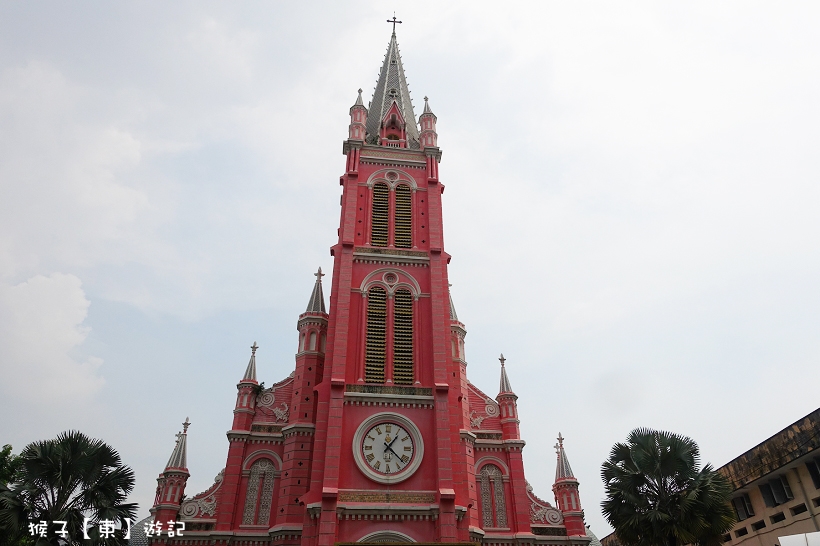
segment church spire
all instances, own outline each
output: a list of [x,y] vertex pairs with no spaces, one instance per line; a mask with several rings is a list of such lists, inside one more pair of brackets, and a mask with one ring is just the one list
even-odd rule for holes
[[381,70],[378,77],[372,100],[369,106],[366,124],[367,136],[367,142],[371,144],[379,144],[381,123],[391,107],[395,102],[406,124],[407,144],[409,148],[419,149],[419,133],[399,50],[394,29],[390,40]]
[[574,475],[569,463],[563,444],[563,437],[559,431],[558,442],[555,446],[557,457],[557,463],[555,479],[556,482],[564,480],[575,480]]
[[243,381],[257,381],[256,374],[256,369],[255,354],[258,347],[256,340],[252,346],[251,345],[252,353],[247,367],[243,377]]
[[186,416],[186,420],[183,424],[183,432],[177,434],[177,442],[166,466],[166,471],[173,470],[183,470],[187,471],[187,430],[190,424],[189,420]]
[[316,281],[309,301],[305,313],[311,313],[326,314],[326,311],[322,287],[321,278],[324,274],[322,272],[321,267],[319,267],[318,271],[313,275],[316,276]]
[[511,385],[506,372],[505,363],[506,360],[503,354],[501,354],[499,360],[501,363],[501,373],[499,394],[513,393]]

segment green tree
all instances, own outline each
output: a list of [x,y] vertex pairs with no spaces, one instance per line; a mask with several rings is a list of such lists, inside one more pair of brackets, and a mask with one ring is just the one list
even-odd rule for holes
[[21,457],[13,455],[11,445],[5,444],[0,452],[0,485],[4,485],[14,481],[14,479],[22,463]]
[[606,497],[602,504],[602,512],[613,527],[620,542],[626,546],[680,546],[686,544],[705,546],[720,546],[722,535],[729,531],[735,522],[735,515],[729,503],[731,488],[727,480],[707,463],[701,470],[699,448],[692,439],[672,433],[647,429],[636,429],[629,434],[626,443],[616,443],[602,469]]
[[[100,537],[99,521],[108,520],[125,527],[124,518],[136,519],[136,504],[125,502],[134,485],[134,471],[122,464],[119,454],[112,448],[100,440],[92,439],[77,431],[70,431],[59,435],[56,439],[32,443],[25,447],[20,456],[21,461],[12,481],[5,485],[0,484],[0,545],[24,546],[28,544],[39,546],[66,544],[76,545],[89,543],[83,540],[84,519],[89,517],[88,533],[91,544],[108,545],[126,544],[122,529],[110,537]],[[47,537],[31,539],[28,523],[49,522]],[[57,534],[61,526],[50,524],[56,521],[66,521],[67,538],[63,539]]]

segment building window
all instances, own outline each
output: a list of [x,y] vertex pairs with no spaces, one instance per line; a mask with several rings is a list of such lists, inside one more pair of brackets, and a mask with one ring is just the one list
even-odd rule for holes
[[386,247],[388,243],[389,191],[387,184],[379,183],[374,185],[373,190],[371,228],[371,246]]
[[765,521],[761,520],[752,524],[752,527],[754,531],[758,531],[766,527]]
[[500,470],[496,465],[488,464],[482,468],[480,475],[481,503],[483,524],[485,528],[507,528],[507,516],[506,512],[503,476]]
[[741,495],[732,499],[732,503],[736,513],[738,521],[742,521],[755,515],[748,494]]
[[771,516],[770,519],[772,524],[775,524],[785,520],[785,516],[783,512],[779,512]]
[[759,486],[761,494],[767,507],[774,507],[789,501],[794,498],[787,479],[785,475],[783,475],[770,480],[766,483]]
[[820,490],[820,457],[818,457],[813,460],[806,463],[807,468],[811,477],[815,488]]
[[395,208],[394,231],[394,243],[396,248],[410,248],[412,244],[412,231],[411,206],[412,194],[410,188],[405,185],[398,185],[395,191]]
[[747,528],[744,527],[740,529],[734,532],[737,538],[744,536],[748,534],[748,532]]
[[385,378],[386,330],[386,290],[379,286],[374,286],[368,293],[366,346],[365,351],[365,381],[371,383],[383,383]]
[[412,385],[414,381],[413,350],[413,296],[408,290],[398,289],[394,295],[393,354],[393,382],[400,385]]
[[794,516],[801,514],[807,511],[808,509],[805,503],[802,503],[796,506],[795,506],[790,509],[791,514]]
[[315,351],[317,347],[317,333],[315,332],[311,332],[310,335],[309,347],[311,351]]
[[243,525],[268,525],[271,507],[271,502],[273,494],[274,472],[274,467],[271,461],[267,459],[260,459],[251,466],[244,506]]

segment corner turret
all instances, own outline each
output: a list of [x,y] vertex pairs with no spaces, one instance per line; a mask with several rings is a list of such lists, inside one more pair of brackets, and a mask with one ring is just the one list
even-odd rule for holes
[[234,417],[232,430],[239,431],[249,431],[255,412],[256,394],[259,387],[256,377],[256,369],[255,354],[259,346],[255,341],[251,347],[252,353],[247,367],[242,379],[237,385],[238,392],[234,412]]
[[427,95],[424,97],[425,103],[423,112],[419,119],[419,124],[421,128],[420,143],[422,148],[437,148],[437,139],[436,124],[437,118],[430,108]]
[[176,443],[165,469],[157,478],[158,482],[154,504],[151,511],[155,521],[165,523],[176,520],[189,474],[187,467],[187,429],[191,425],[187,416],[183,426],[183,431],[176,435]]
[[586,535],[586,530],[584,524],[584,515],[581,505],[578,487],[579,483],[573,474],[563,444],[564,437],[559,433],[555,447],[557,456],[557,462],[555,482],[553,486],[553,490],[557,507],[562,511],[568,536]]
[[519,422],[517,408],[517,396],[513,391],[505,367],[506,359],[502,353],[499,358],[501,365],[501,370],[499,394],[496,398],[501,413],[500,417],[501,421],[503,437],[505,439],[520,439],[520,435]]

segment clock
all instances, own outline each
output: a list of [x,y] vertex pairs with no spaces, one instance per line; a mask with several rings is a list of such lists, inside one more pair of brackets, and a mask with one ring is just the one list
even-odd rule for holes
[[400,482],[410,477],[420,465],[423,454],[423,441],[418,429],[412,421],[400,414],[389,412],[383,412],[370,417],[360,424],[354,436],[353,447],[354,458],[360,470],[369,478],[380,483],[390,484]]

